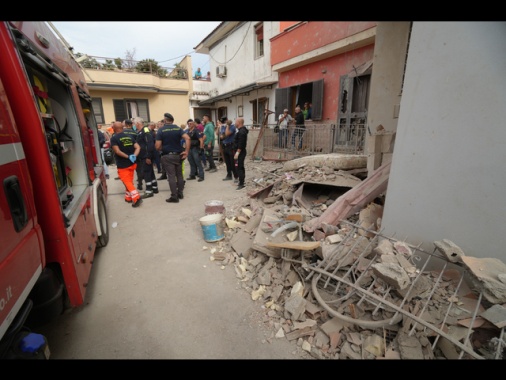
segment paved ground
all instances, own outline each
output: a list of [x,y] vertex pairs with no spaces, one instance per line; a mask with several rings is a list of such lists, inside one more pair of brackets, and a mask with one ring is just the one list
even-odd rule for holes
[[[84,306],[69,311],[43,329],[51,350],[51,359],[296,359],[307,358],[296,345],[285,338],[272,338],[273,333],[262,321],[264,313],[261,302],[252,300],[249,293],[242,289],[232,264],[224,267],[215,261],[210,261],[210,252],[202,247],[218,247],[218,243],[205,242],[199,219],[205,215],[205,201],[221,199],[226,207],[241,197],[247,197],[245,188],[238,192],[232,181],[221,181],[226,173],[223,165],[216,173],[207,173],[204,182],[187,181],[184,200],[176,204],[164,202],[170,195],[167,181],[160,181],[160,193],[144,201],[140,208],[134,208],[124,202],[122,182],[114,179],[116,172],[114,165],[110,168],[109,191],[109,226],[117,224],[115,228],[110,227],[110,243],[97,252]],[[253,179],[253,171],[247,167],[247,180]]]

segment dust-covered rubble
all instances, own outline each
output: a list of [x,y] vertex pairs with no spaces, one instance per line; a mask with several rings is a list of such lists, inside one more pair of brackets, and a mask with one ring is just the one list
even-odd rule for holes
[[[453,242],[447,239],[435,243],[434,252],[425,252],[407,243],[381,234],[383,194],[379,195],[361,210],[336,224],[321,223],[311,234],[303,229],[304,224],[319,216],[350,188],[364,180],[364,172],[356,168],[346,170],[301,162],[288,172],[280,162],[251,162],[246,165],[248,195],[227,205],[224,217],[224,239],[216,243],[214,258],[221,266],[232,265],[243,289],[248,292],[253,301],[262,303],[265,311],[264,324],[273,331],[270,339],[288,339],[316,359],[502,359],[506,352],[504,329],[506,325],[506,266],[498,260],[470,258]],[[314,184],[305,195],[299,188],[308,184]],[[343,178],[349,181],[343,188]]]

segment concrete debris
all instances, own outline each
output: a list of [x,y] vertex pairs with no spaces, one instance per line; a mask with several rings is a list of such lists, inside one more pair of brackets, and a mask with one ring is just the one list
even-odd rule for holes
[[454,263],[461,262],[461,258],[464,254],[463,250],[454,243],[446,238],[441,241],[435,241],[434,243],[436,247],[440,252],[444,254],[449,261]]
[[[497,259],[479,259],[468,256],[454,243],[446,239],[433,243],[443,257],[424,252],[406,242],[380,235],[383,193],[369,192],[367,202],[343,219],[335,222],[328,218],[321,218],[343,195],[343,187],[328,185],[328,178],[332,176],[338,182],[342,175],[333,175],[340,171],[326,160],[316,158],[283,164],[268,162],[255,162],[255,167],[269,166],[255,171],[253,166],[245,167],[249,176],[260,175],[248,183],[248,198],[239,198],[226,208],[227,219],[237,221],[240,215],[247,221],[225,229],[225,238],[218,251],[225,260],[218,265],[233,264],[238,281],[255,302],[261,302],[266,312],[262,322],[273,329],[272,338],[287,339],[312,358],[321,359],[502,359],[506,352],[505,328],[506,324],[506,266]],[[369,189],[382,187],[388,179],[383,172],[375,185]],[[304,225],[312,228],[298,228]]]

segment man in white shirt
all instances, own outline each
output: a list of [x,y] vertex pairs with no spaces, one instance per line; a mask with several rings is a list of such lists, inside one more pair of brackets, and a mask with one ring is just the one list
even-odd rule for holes
[[290,124],[293,120],[292,116],[288,113],[288,109],[284,109],[283,113],[279,115],[279,135],[278,133],[279,142],[278,144],[279,148],[285,148],[287,147],[288,135],[288,130],[289,122]]

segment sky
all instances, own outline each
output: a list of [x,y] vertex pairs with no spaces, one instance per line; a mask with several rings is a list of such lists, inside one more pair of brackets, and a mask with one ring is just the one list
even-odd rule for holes
[[134,60],[139,61],[146,59],[153,59],[163,67],[173,67],[182,60],[184,56],[191,55],[193,71],[200,67],[203,74],[210,70],[210,55],[194,53],[194,48],[203,40],[219,25],[221,21],[147,22],[99,21],[90,22],[80,21],[52,21],[52,23],[68,44],[74,48],[73,52],[85,54],[91,56],[109,58],[125,58],[127,51],[133,52],[135,50]]

